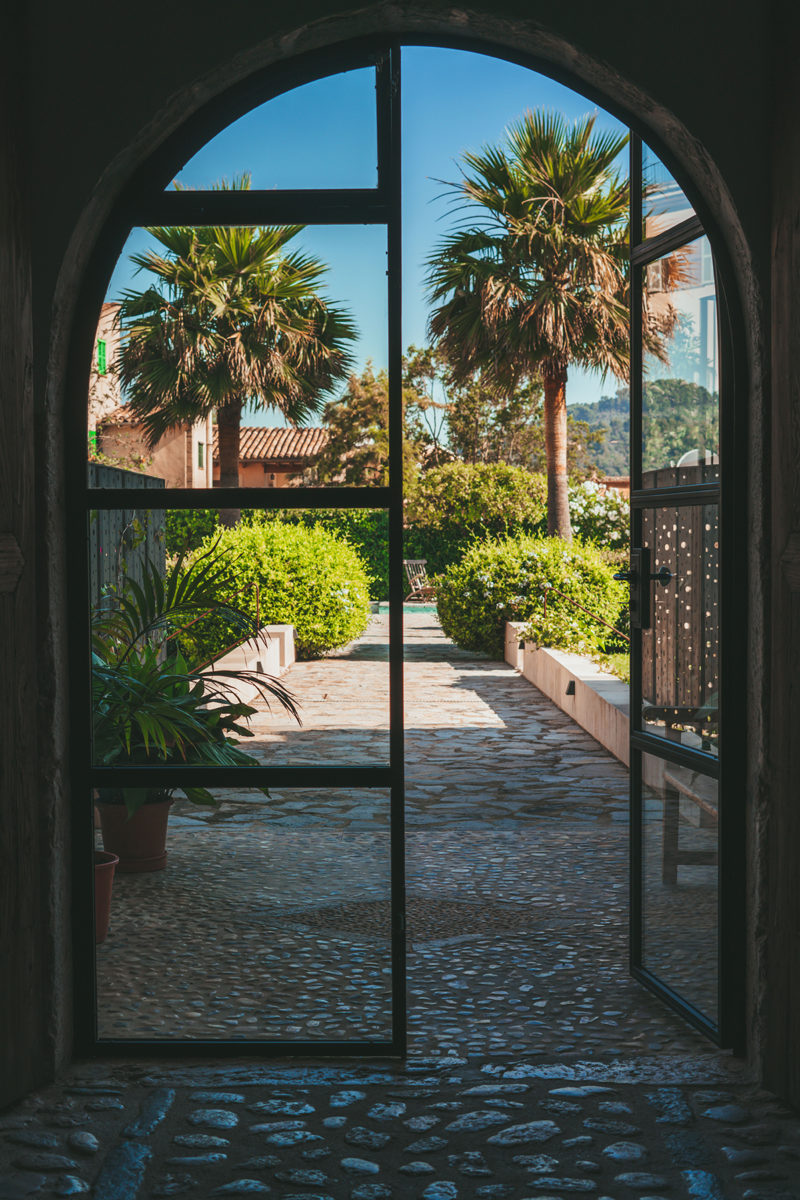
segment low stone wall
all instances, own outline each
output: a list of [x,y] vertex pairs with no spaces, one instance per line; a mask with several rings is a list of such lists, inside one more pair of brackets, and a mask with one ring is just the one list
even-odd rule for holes
[[521,647],[523,624],[509,621],[506,626],[506,661],[516,669],[624,764],[629,766],[629,685],[603,671],[589,659],[550,648],[539,648],[529,641]]
[[[294,626],[287,624],[262,626],[261,633],[264,637],[256,641],[251,640],[240,644],[212,664],[208,670],[248,670],[276,677],[282,676],[296,661],[294,634]],[[243,702],[249,703],[260,694],[253,685],[245,683],[235,689]]]

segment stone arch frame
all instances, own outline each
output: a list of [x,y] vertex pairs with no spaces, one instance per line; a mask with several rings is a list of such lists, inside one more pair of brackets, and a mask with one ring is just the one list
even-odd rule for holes
[[[355,40],[353,20],[326,20],[246,52],[205,77],[191,89],[178,94],[106,170],[76,226],[59,275],[47,381],[47,416],[50,445],[66,445],[70,459],[83,440],[75,417],[85,394],[86,346],[93,329],[92,312],[131,223],[125,218],[132,199],[171,164],[169,171],[233,119],[259,102],[259,81],[270,74],[303,83],[303,67],[331,74],[341,48],[388,29],[377,9],[358,18]],[[737,409],[747,410],[747,396],[758,396],[761,373],[761,304],[749,245],[725,182],[708,153],[685,126],[628,80],[532,22],[510,24],[483,14],[471,15],[452,10],[444,20],[395,6],[382,10],[389,15],[389,26],[403,44],[427,44],[490,53],[547,74],[598,103],[642,134],[682,185],[707,229],[718,261],[731,325],[729,336],[735,362]],[[57,524],[65,483],[57,470],[48,477],[49,517]],[[60,667],[66,667],[67,638],[59,620],[51,629],[54,658]],[[48,569],[58,595],[65,571],[56,554]],[[746,518],[746,492],[741,490],[737,524]],[[742,464],[741,438],[729,461]],[[177,146],[187,147],[194,136],[194,148],[176,158]]]

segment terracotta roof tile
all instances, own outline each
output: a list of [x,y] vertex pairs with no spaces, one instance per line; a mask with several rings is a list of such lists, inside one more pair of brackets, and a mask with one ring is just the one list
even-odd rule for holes
[[[242,427],[240,431],[240,462],[283,461],[293,462],[314,458],[321,453],[329,438],[328,430],[320,427],[298,428]],[[121,405],[103,417],[99,425],[112,426],[127,424],[136,425],[141,422],[129,405]],[[213,426],[213,455],[215,462],[218,457],[218,429]]]
[[128,405],[121,405],[104,415],[98,423],[104,425],[139,424],[141,420]]
[[[328,440],[329,435],[326,429],[319,427],[297,428],[242,427],[240,431],[240,462],[257,462],[267,460],[285,460],[292,461],[314,458],[322,451]],[[214,459],[218,457],[218,430],[214,426]]]

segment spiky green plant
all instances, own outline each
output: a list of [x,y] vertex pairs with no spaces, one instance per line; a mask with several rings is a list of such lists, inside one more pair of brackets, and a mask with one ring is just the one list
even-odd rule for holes
[[[278,679],[250,670],[221,670],[185,656],[177,647],[181,632],[197,620],[213,614],[224,620],[234,642],[263,637],[254,620],[232,600],[223,598],[230,591],[223,578],[229,567],[228,556],[212,549],[188,562],[182,554],[163,576],[153,562],[145,559],[142,583],[124,575],[119,593],[112,594],[92,613],[93,754],[95,763],[108,766],[130,764],[254,765],[257,761],[241,749],[237,739],[254,736],[246,723],[258,710],[239,699],[237,684],[251,684],[267,705],[273,700],[298,719],[297,707],[290,693]],[[159,801],[179,789],[193,803],[217,805],[217,799],[205,787],[102,789],[101,800],[125,803],[131,816],[143,803]]]

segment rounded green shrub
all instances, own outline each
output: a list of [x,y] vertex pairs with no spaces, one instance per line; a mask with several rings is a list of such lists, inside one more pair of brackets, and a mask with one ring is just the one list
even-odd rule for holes
[[[295,643],[298,659],[313,658],[348,643],[363,632],[369,620],[369,580],[363,564],[356,551],[345,541],[319,526],[311,528],[255,517],[207,539],[200,547],[201,553],[215,545],[228,556],[228,578],[231,594],[238,593],[238,605],[254,617],[256,602],[254,590],[246,585],[258,584],[261,624],[292,624],[295,628]],[[225,630],[204,628],[196,630],[196,637],[212,641],[214,652],[219,652],[225,644]]]
[[404,557],[426,559],[428,577],[443,572],[460,559],[469,546],[486,538],[526,533],[542,532],[546,521],[546,481],[544,476],[504,464],[470,464],[455,462],[434,468],[422,475],[407,501],[405,512]]
[[425,472],[408,498],[405,516],[408,525],[442,530],[463,538],[497,536],[516,531],[533,532],[546,518],[546,481],[544,476],[502,463],[472,464],[452,462]]
[[[586,654],[597,653],[613,635],[596,617],[615,625],[626,596],[625,586],[613,580],[613,569],[595,546],[529,535],[475,544],[437,580],[437,606],[443,632],[464,649],[482,651],[496,658],[503,658],[505,621],[527,621],[526,637],[540,644]],[[596,615],[584,613],[576,604]]]
[[358,553],[366,569],[370,584],[370,598],[377,601],[387,599],[389,592],[389,530],[388,511],[380,509],[288,509],[263,514],[263,518],[311,528],[320,527],[347,541]]

